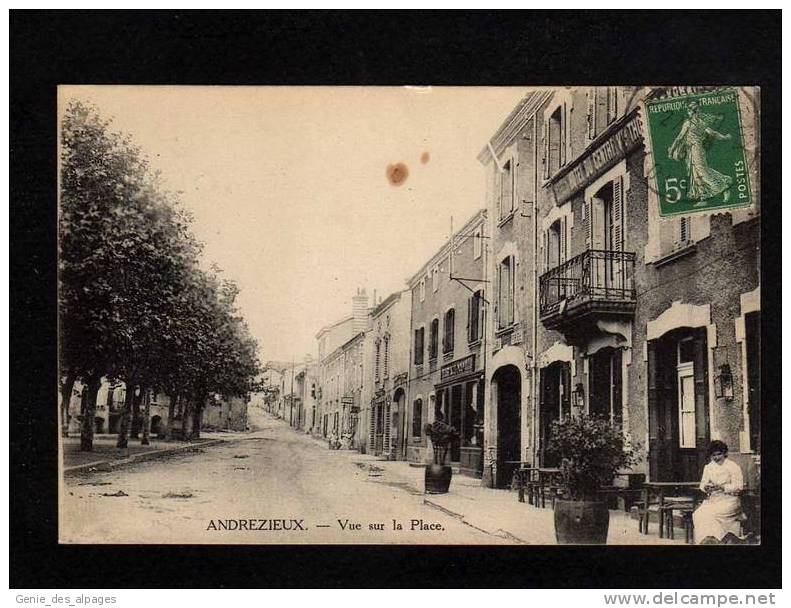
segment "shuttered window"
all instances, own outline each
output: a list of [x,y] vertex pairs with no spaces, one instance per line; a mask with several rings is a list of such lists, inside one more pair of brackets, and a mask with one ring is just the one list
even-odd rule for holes
[[587,138],[589,142],[594,139],[616,120],[618,115],[618,91],[617,87],[589,87],[587,93]]
[[432,320],[430,327],[429,355],[429,359],[435,359],[438,354],[439,330],[439,322],[436,318]]
[[444,321],[443,353],[452,353],[455,346],[455,309],[450,309],[445,314]]
[[498,328],[504,328],[513,324],[514,316],[514,308],[513,304],[514,296],[514,256],[508,256],[498,266]]
[[384,417],[383,440],[383,451],[389,455],[391,448],[391,403],[386,403],[384,407]]
[[385,336],[383,341],[384,347],[384,370],[383,377],[388,379],[389,375],[389,336]]
[[379,382],[380,376],[380,360],[381,344],[381,340],[377,339],[375,343],[375,381]]
[[482,301],[483,295],[480,289],[472,295],[468,301],[468,322],[467,326],[468,334],[468,341],[472,343],[478,340],[482,337],[483,321],[482,316],[483,312]]
[[422,327],[414,331],[415,336],[414,347],[414,361],[415,365],[420,365],[423,363],[424,351],[424,328]]
[[623,209],[624,205],[623,186],[623,181],[620,176],[613,181],[612,218],[613,220],[611,249],[615,251],[623,251]]
[[502,171],[498,174],[499,180],[499,217],[501,220],[506,218],[513,212],[515,195],[515,163],[512,158],[504,162]]

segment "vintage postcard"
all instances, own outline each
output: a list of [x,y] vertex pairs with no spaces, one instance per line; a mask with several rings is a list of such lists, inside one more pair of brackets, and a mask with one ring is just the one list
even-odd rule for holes
[[233,544],[632,545],[757,544],[761,542],[760,89],[750,86],[378,87],[74,86],[58,87],[60,478],[59,541],[68,544]]

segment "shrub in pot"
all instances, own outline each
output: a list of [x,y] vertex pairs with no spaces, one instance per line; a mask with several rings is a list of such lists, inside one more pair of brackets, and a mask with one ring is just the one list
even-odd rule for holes
[[636,449],[624,435],[619,425],[611,424],[608,418],[594,416],[581,415],[553,422],[547,451],[559,457],[561,474],[564,488],[564,498],[556,501],[554,516],[556,538],[559,544],[606,544],[609,524],[609,511],[600,491],[602,487],[610,486],[619,471],[632,468],[639,460]]
[[459,437],[458,431],[452,426],[444,422],[441,417],[432,423],[425,425],[424,430],[432,443],[433,451],[433,462],[425,467],[425,493],[434,494],[447,493],[452,477],[452,467],[445,464],[452,442]]

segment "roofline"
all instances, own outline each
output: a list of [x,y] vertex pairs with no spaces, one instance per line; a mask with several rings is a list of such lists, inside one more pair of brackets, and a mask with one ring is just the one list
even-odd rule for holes
[[361,331],[356,334],[350,339],[341,345],[337,347],[323,358],[319,361],[319,365],[325,365],[329,360],[337,357],[341,355],[348,346],[355,340],[361,337],[365,337],[365,332]]
[[514,138],[530,118],[532,114],[552,96],[558,87],[529,90],[522,99],[506,118],[478,155],[477,160],[485,166],[492,158],[489,144],[498,155]]
[[321,334],[341,324],[349,321],[354,319],[354,315],[350,315],[343,318],[333,323],[327,325],[323,327],[316,333],[315,338],[318,340]]
[[405,288],[392,293],[379,304],[371,309],[369,314],[373,317],[376,317],[392,306],[398,300],[399,300],[406,291],[411,291],[407,288]]
[[467,233],[470,228],[479,222],[485,223],[487,215],[487,210],[483,207],[474,214],[449,238],[445,240],[438,251],[415,273],[410,277],[405,280],[411,290],[426,273],[427,268],[431,266],[437,261],[445,256],[449,252],[451,241],[458,236]]

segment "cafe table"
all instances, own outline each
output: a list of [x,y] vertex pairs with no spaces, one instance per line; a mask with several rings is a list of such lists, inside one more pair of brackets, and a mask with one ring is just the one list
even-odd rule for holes
[[[645,511],[645,522],[644,533],[647,533],[648,525],[648,509],[651,504],[657,504],[659,523],[659,537],[664,539],[664,525],[665,521],[664,512],[667,503],[671,498],[687,497],[692,501],[693,505],[698,501],[695,492],[699,487],[699,482],[695,481],[648,481],[643,484],[643,508]],[[656,502],[652,503],[651,498],[656,498]]]
[[545,507],[546,489],[548,488],[554,491],[560,487],[560,483],[561,469],[554,467],[538,467],[538,477],[537,481],[538,489],[540,494],[541,506],[543,508]]
[[524,502],[524,497],[525,489],[529,488],[528,496],[530,504],[533,504],[533,493],[530,484],[532,480],[532,474],[535,469],[529,462],[521,461],[509,461],[504,464],[512,465],[516,465],[512,479],[512,489],[516,488],[518,492],[518,502]]

